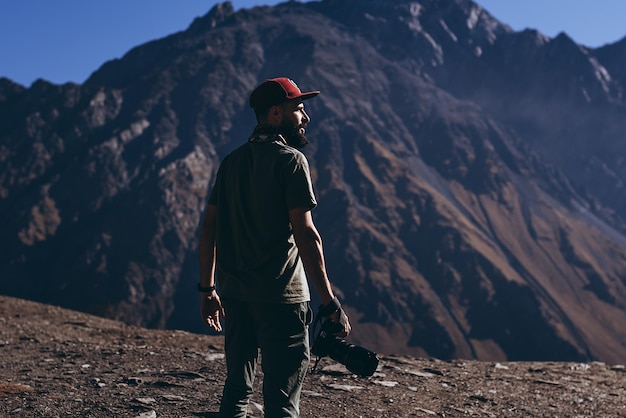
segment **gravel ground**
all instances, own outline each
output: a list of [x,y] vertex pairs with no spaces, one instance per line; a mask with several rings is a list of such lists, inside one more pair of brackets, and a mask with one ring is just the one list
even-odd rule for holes
[[[0,417],[215,417],[218,409],[225,372],[222,338],[177,331],[149,330],[52,306],[0,296]],[[442,361],[434,359],[381,355],[378,371],[370,378],[357,377],[330,359],[323,357],[316,371],[306,377],[301,405],[302,417],[479,417],[626,417],[626,371],[624,366],[601,363],[515,362]],[[262,417],[261,379],[259,374],[255,395],[249,409],[249,417]]]

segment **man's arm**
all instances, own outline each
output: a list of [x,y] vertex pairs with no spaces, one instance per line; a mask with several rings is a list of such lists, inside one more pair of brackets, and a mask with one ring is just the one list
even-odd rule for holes
[[[215,247],[216,227],[217,209],[216,205],[208,204],[203,221],[200,237],[199,246],[199,255],[200,285],[203,287],[215,287]],[[204,321],[212,328],[218,332],[222,330],[220,320],[220,315],[224,317],[224,312],[217,292],[214,290],[210,292],[201,292],[201,314]]]
[[[290,220],[294,236],[307,276],[312,283],[318,294],[324,307],[332,303],[335,298],[330,282],[327,275],[324,257],[321,237],[313,222],[310,210],[306,208],[294,208],[289,211]],[[329,316],[329,318],[336,322],[345,322],[343,332],[338,334],[342,336],[347,335],[351,329],[349,321],[341,309]],[[341,313],[345,318],[345,320],[340,320]]]
[[216,220],[217,208],[215,205],[209,204],[206,209],[201,231],[199,245],[200,280],[201,285],[204,287],[209,287],[215,284],[214,276],[215,266],[215,250]]

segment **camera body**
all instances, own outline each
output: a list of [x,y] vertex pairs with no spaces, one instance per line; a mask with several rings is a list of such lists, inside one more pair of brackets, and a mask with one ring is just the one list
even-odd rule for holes
[[319,333],[315,339],[312,346],[311,351],[315,356],[322,357],[328,356],[334,360],[344,365],[347,369],[353,373],[363,377],[369,377],[373,375],[378,366],[379,360],[376,353],[365,348],[349,343],[333,334],[343,330],[340,324],[327,319],[322,324]]

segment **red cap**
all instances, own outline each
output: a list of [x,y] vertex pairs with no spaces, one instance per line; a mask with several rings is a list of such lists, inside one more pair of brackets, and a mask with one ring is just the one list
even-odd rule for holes
[[272,106],[281,104],[289,100],[297,99],[304,100],[317,96],[320,92],[316,91],[307,92],[303,93],[292,79],[284,77],[280,77],[266,80],[261,84],[251,93],[249,101],[250,107],[259,110],[267,109]]

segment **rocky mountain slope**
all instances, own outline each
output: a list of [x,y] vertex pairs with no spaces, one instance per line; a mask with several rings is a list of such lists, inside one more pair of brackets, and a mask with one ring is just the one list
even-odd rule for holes
[[312,144],[307,148],[320,205],[313,213],[324,240],[330,276],[355,323],[352,340],[384,353],[491,360],[624,361],[626,350],[626,258],[624,172],[623,108],[620,43],[593,50],[576,45],[563,34],[552,40],[534,31],[516,33],[469,0],[410,1],[324,0],[234,11],[230,3],[219,4],[184,31],[134,48],[120,59],[107,62],[82,85],[53,85],[41,79],[28,88],[0,78],[0,293],[52,303],[148,327],[202,330],[197,314],[197,232],[208,192],[221,158],[245,140],[255,122],[246,100],[250,91],[265,77],[288,75],[304,89],[319,89],[323,94],[306,104],[313,121],[307,130]]

